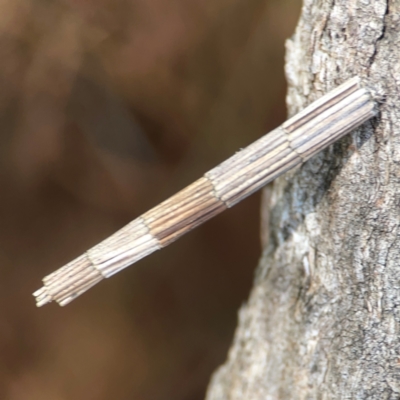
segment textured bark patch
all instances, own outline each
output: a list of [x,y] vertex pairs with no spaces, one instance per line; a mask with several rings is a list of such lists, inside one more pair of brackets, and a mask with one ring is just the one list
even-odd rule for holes
[[[399,96],[400,72],[400,3],[396,1],[350,1],[306,0],[295,34],[287,43],[286,74],[289,83],[287,101],[290,115],[294,115],[314,100],[354,74],[368,80],[378,95],[384,94],[379,117],[305,163],[302,168],[274,181],[270,194],[268,228],[270,239],[260,263],[248,302],[240,311],[238,325],[227,361],[214,374],[207,393],[207,400],[272,399],[290,400],[305,399],[398,399],[400,376],[400,240],[399,190],[400,186],[400,100]],[[295,117],[294,130],[308,123],[307,119]]]

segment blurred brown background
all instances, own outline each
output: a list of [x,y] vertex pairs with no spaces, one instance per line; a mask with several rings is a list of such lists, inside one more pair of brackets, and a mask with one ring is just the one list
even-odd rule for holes
[[247,296],[259,254],[259,194],[202,226],[173,245],[104,282],[63,309],[53,304],[37,310],[31,293],[41,286],[42,278],[190,182],[285,119],[284,40],[292,34],[300,10],[300,0],[59,0],[0,0],[0,301],[0,400],[106,400],[110,399],[189,400],[202,399],[211,373],[225,359],[236,322],[237,309]]

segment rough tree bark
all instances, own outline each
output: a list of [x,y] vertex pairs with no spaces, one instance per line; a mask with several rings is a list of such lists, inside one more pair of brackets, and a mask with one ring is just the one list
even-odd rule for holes
[[248,302],[240,311],[238,328],[226,363],[214,374],[208,390],[207,400],[267,399],[400,399],[400,391],[400,97],[400,0],[305,0],[296,33],[287,43],[286,71],[289,87],[287,99],[289,114],[295,113],[330,89],[354,75],[369,79],[379,92],[384,94],[378,117],[296,170],[275,182],[269,196],[270,223],[262,228],[268,232],[269,242],[265,247]]

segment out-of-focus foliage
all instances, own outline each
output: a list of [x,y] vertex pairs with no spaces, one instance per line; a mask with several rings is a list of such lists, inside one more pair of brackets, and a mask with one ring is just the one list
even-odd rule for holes
[[284,119],[284,39],[292,33],[299,10],[300,0],[62,0],[0,0],[0,312],[0,398],[10,400],[57,400],[160,399],[193,400],[202,398],[211,372],[224,359],[236,321],[236,310],[246,298],[258,256],[258,196],[213,220],[170,247],[96,287],[64,309],[52,305],[36,310],[31,293],[41,285],[40,279],[188,183]]

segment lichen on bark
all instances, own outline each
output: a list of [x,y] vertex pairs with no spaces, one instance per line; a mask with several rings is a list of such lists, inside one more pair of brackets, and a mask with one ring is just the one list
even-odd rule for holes
[[305,0],[295,34],[287,43],[286,74],[289,88],[287,98],[288,112],[292,115],[323,94],[354,75],[358,75],[367,80],[382,98],[378,117],[274,183],[268,196],[269,226],[263,226],[263,237],[268,237],[248,302],[240,310],[237,330],[226,362],[214,374],[207,393],[207,400],[269,399],[400,399],[400,123],[400,2],[396,0]]

